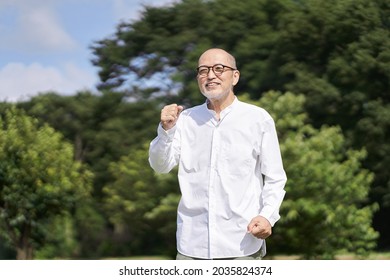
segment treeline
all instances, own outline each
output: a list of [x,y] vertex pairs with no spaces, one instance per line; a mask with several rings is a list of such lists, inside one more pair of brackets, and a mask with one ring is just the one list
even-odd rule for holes
[[[101,93],[79,92],[72,96],[63,96],[57,93],[45,93],[18,104],[3,103],[0,147],[3,159],[0,168],[0,230],[4,241],[0,253],[5,259],[20,256],[40,258],[95,258],[151,254],[175,255],[176,206],[179,198],[176,174],[160,175],[152,173],[147,160],[148,143],[155,137],[160,110],[163,104],[175,102],[189,106],[205,101],[197,88],[195,77],[198,56],[209,47],[221,47],[235,55],[242,78],[235,90],[240,99],[254,103],[268,110],[276,120],[288,180],[286,198],[282,206],[282,218],[275,228],[270,242],[270,254],[285,253],[299,254],[307,258],[331,258],[342,250],[364,256],[372,250],[384,250],[390,248],[390,180],[388,171],[390,146],[389,136],[390,126],[390,2],[383,0],[258,0],[250,1],[216,0],[212,1],[184,0],[167,7],[146,7],[139,21],[120,23],[114,34],[93,44],[91,48],[94,55],[93,64],[99,68]],[[64,172],[62,181],[45,173],[47,169],[62,166],[55,155],[62,145],[73,147],[72,160],[64,153],[70,173]],[[66,202],[61,199],[61,182],[69,183]],[[50,133],[57,135],[58,146],[49,145]],[[42,201],[40,213],[31,214],[37,201]],[[33,149],[39,150],[24,158],[19,155]],[[11,125],[18,119],[27,126]],[[47,138],[35,138],[30,135],[47,135]],[[52,127],[55,132],[41,132]],[[9,193],[19,193],[14,200]],[[14,146],[9,135],[19,144]],[[32,139],[40,139],[35,146]]]

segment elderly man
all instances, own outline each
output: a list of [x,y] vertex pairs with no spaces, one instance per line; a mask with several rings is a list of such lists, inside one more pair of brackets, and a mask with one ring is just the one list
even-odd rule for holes
[[232,88],[238,83],[240,75],[234,57],[224,50],[215,48],[205,51],[199,58],[197,70],[197,79],[200,91],[206,98],[206,103],[184,110],[181,105],[173,104],[167,105],[162,109],[156,138],[151,143],[149,153],[149,163],[156,172],[166,173],[179,164],[178,175],[181,194],[181,199],[178,206],[177,223],[177,259],[261,259],[265,254],[265,239],[271,235],[273,226],[279,218],[279,209],[285,194],[284,187],[287,179],[283,167],[275,125],[273,119],[264,109],[239,101]]

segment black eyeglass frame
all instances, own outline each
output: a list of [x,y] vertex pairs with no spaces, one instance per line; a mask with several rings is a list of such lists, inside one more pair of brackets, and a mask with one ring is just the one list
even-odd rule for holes
[[[225,65],[221,64],[216,64],[212,66],[208,66],[202,65],[196,68],[197,74],[199,76],[207,76],[209,74],[210,70],[211,68],[216,76],[221,76],[226,70],[227,67],[229,71],[230,70],[234,71],[238,69]],[[221,73],[218,73],[214,70],[216,66],[222,66],[223,69]],[[200,74],[199,71],[200,68],[208,68],[208,69],[207,73],[203,74]]]

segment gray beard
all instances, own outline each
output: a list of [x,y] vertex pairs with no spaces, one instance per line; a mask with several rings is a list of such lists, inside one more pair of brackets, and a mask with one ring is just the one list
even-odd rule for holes
[[212,94],[208,94],[203,92],[201,92],[203,95],[204,96],[209,100],[220,100],[228,96],[229,94],[229,92],[227,93]]

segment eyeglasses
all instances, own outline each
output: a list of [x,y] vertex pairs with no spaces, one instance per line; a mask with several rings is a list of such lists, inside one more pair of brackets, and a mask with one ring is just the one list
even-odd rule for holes
[[197,74],[202,77],[206,76],[210,73],[209,72],[211,68],[216,76],[220,76],[227,70],[237,70],[237,69],[221,64],[216,64],[212,66],[201,66],[197,67]]

